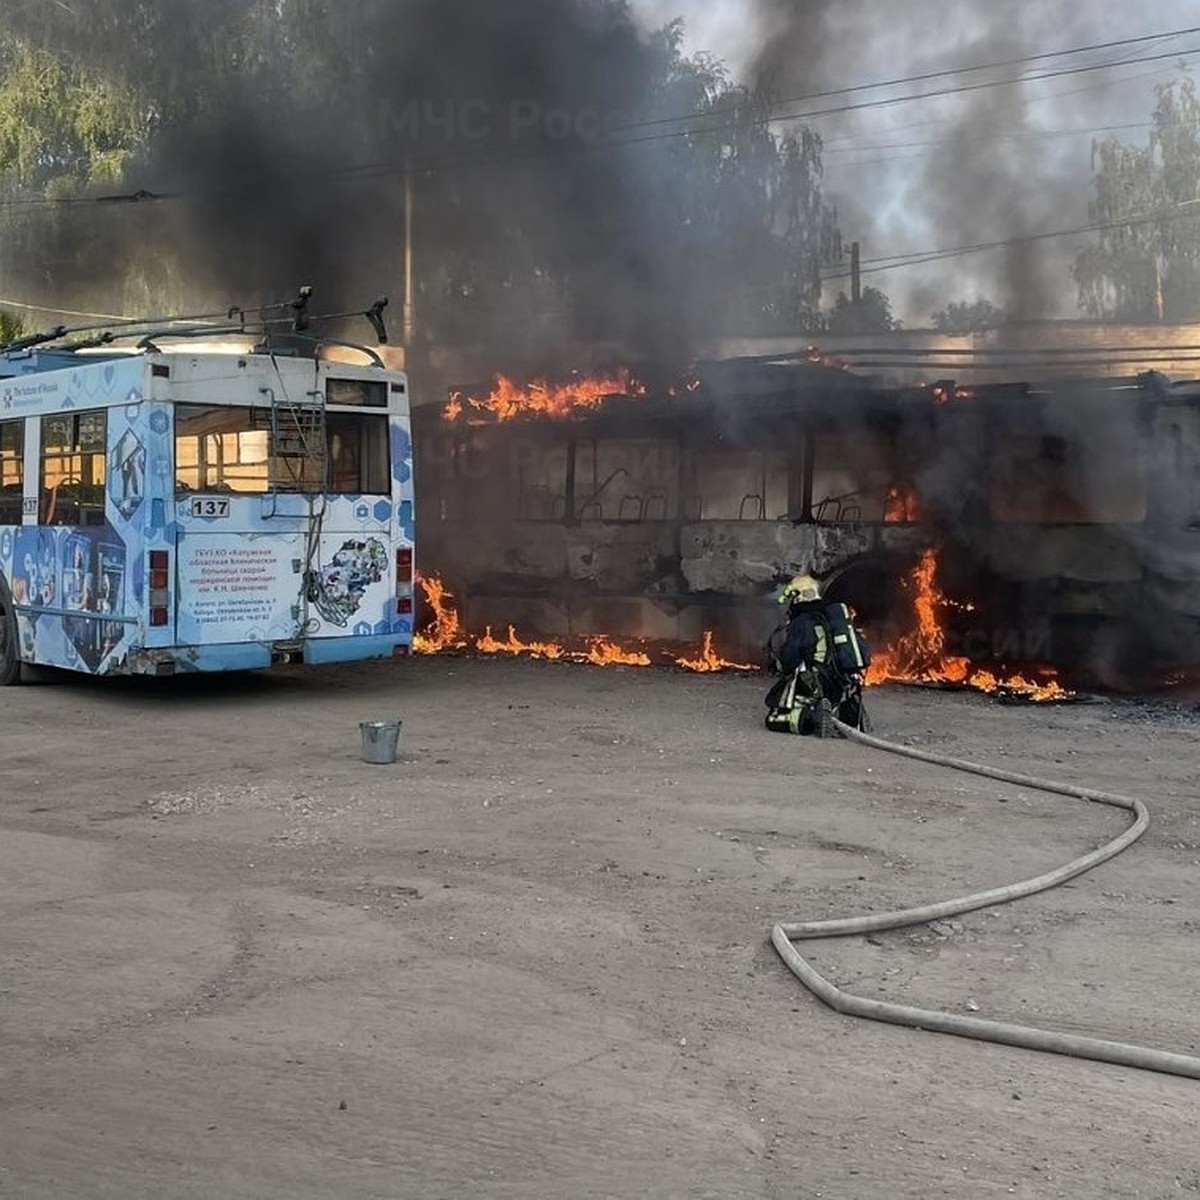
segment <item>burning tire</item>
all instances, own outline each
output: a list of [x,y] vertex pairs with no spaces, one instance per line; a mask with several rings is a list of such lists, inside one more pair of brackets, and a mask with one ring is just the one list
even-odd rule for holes
[[16,684],[20,680],[21,667],[19,650],[18,631],[15,610],[6,584],[0,578],[0,686],[8,686]]

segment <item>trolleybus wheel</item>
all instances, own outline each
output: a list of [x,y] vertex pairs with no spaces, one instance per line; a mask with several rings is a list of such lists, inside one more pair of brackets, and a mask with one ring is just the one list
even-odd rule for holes
[[9,686],[17,683],[20,679],[21,667],[19,651],[18,630],[15,612],[8,589],[4,581],[0,578],[0,686]]

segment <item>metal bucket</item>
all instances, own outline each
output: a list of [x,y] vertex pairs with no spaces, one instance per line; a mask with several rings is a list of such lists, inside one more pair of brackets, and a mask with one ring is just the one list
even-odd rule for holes
[[392,764],[396,761],[401,725],[400,719],[393,721],[367,722],[359,723],[362,737],[362,757],[364,762],[381,765]]

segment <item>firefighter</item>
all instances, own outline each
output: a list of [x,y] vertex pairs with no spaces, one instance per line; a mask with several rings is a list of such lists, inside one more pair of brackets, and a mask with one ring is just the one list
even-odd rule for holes
[[868,722],[862,698],[863,674],[871,658],[864,639],[854,626],[847,605],[825,602],[819,582],[809,574],[794,577],[782,591],[778,603],[787,605],[787,619],[774,633],[767,647],[772,670],[781,677],[766,696],[766,727],[774,731],[825,737],[834,735],[833,717],[852,727],[867,730]]

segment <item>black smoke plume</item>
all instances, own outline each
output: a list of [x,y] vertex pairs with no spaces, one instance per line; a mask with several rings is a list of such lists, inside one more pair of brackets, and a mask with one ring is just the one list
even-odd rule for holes
[[644,31],[624,0],[221,0],[199,5],[180,0],[74,0],[70,6],[28,5],[7,19],[20,36],[131,84],[144,99],[150,131],[142,160],[126,172],[130,189],[149,196],[57,211],[45,221],[30,258],[9,264],[10,272],[71,301],[152,309],[168,304],[253,303],[291,294],[298,282],[313,284],[321,306],[364,305],[389,292],[396,325],[403,272],[405,179],[411,175],[415,200],[415,260],[421,328],[431,341],[511,341],[535,349],[573,337],[617,340],[674,358],[703,333],[724,332],[730,323],[793,320],[786,293],[815,299],[816,263],[784,263],[772,207],[786,203],[784,173],[771,136],[740,109],[715,119],[721,136],[697,141],[675,117],[707,107],[726,88],[717,70],[681,58],[677,30]]

